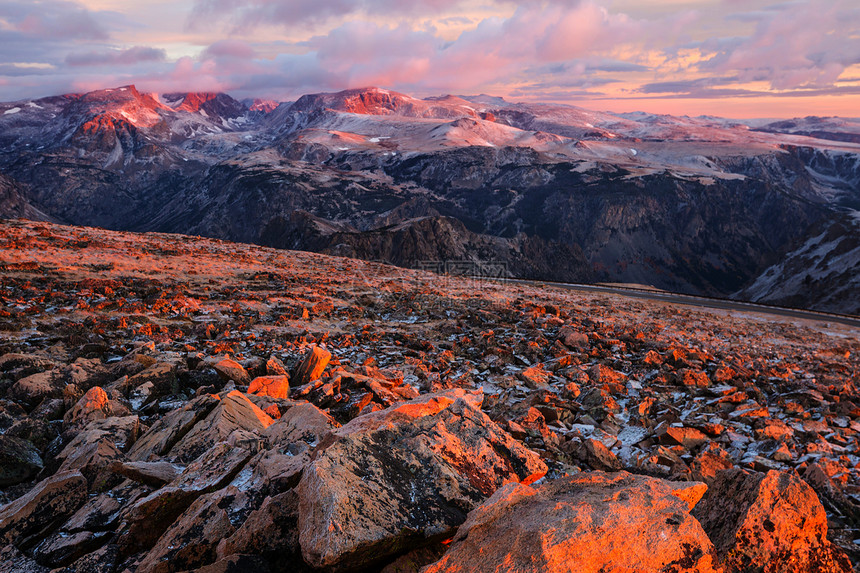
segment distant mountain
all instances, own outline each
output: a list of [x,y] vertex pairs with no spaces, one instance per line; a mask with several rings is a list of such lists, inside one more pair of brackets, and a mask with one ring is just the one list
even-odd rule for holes
[[494,263],[516,276],[563,281],[601,281],[642,283],[680,292],[760,300],[860,314],[857,297],[839,295],[857,284],[860,254],[846,246],[858,243],[860,200],[860,125],[856,120],[829,118],[744,123],[712,117],[691,118],[639,113],[613,114],[554,104],[523,104],[485,95],[418,98],[377,87],[306,95],[291,104],[237,99],[217,93],[146,94],[126,87],[0,105],[0,164],[3,216],[48,217],[64,222],[118,229],[181,232],[282,247],[327,252],[414,266],[437,260]]
[[860,143],[860,119],[854,118],[825,117],[808,116],[808,117],[767,123],[757,128],[762,132],[801,135],[826,140],[855,143]]

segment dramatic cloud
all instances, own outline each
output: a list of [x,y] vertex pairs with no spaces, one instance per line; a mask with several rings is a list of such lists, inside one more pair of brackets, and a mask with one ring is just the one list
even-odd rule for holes
[[[708,100],[728,109],[731,100],[804,100],[797,108],[807,115],[812,97],[832,96],[845,110],[860,109],[856,91],[860,83],[860,10],[853,0],[678,0],[150,0],[145,4],[113,0],[0,0],[0,101],[130,83],[152,91],[225,90],[235,96],[292,99],[304,93],[376,85],[419,95],[481,92],[532,100],[541,99],[602,107],[602,102],[630,110],[626,102],[662,112],[708,112]],[[744,103],[743,113],[751,113],[752,104]]]
[[860,10],[853,1],[814,2],[810,1],[776,6],[768,10],[745,15],[751,20],[756,21],[755,31],[750,37],[738,39],[721,49],[701,67],[705,70],[713,70],[717,72],[738,72],[742,81],[767,81],[775,89],[781,90],[802,87],[819,87],[833,85],[845,70],[855,64],[860,64]]

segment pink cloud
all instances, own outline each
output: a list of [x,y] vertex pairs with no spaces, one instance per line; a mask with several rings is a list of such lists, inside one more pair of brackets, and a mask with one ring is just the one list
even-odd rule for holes
[[256,52],[250,44],[244,41],[236,39],[227,39],[215,43],[206,48],[201,55],[201,59],[217,59],[232,58],[246,60],[250,60],[256,58]]
[[103,40],[108,38],[108,31],[97,22],[92,13],[77,3],[58,0],[47,0],[40,2],[7,1],[0,3],[0,13],[12,29],[24,35],[51,41],[72,39],[95,40]]
[[194,6],[188,21],[189,28],[198,29],[210,22],[228,21],[234,30],[247,30],[264,23],[281,25],[292,28],[307,24],[324,22],[333,18],[340,18],[356,14],[379,15],[432,14],[464,4],[464,0],[254,0],[195,0]]
[[848,7],[848,3],[838,1],[830,3],[808,2],[781,5],[769,11],[756,14],[758,22],[752,35],[722,50],[704,65],[702,69],[723,72],[737,72],[743,81],[768,81],[775,90],[832,85],[847,67],[860,62],[860,38],[856,37],[860,25],[860,9]]

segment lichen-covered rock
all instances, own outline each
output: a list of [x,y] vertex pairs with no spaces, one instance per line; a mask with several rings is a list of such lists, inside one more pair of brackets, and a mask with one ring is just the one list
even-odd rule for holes
[[49,573],[50,569],[39,564],[34,560],[24,554],[13,545],[8,545],[0,549],[0,573]]
[[721,470],[711,482],[710,489],[693,512],[713,540],[721,562],[727,573],[757,570],[766,573],[841,573],[851,571],[851,566],[847,558],[827,540],[827,519],[824,509],[812,488],[793,472],[747,473],[739,469]]
[[60,531],[45,539],[35,550],[35,557],[37,562],[54,568],[68,566],[78,559],[91,552],[101,546],[112,532],[100,532],[82,531],[71,533]]
[[29,536],[41,533],[44,527],[72,514],[87,500],[87,482],[79,471],[60,472],[49,477],[35,485],[27,494],[0,508],[0,545],[9,544],[18,544]]
[[139,573],[165,573],[190,570],[213,562],[217,559],[216,548],[221,540],[231,535],[235,530],[233,514],[240,513],[247,503],[247,496],[233,487],[228,487],[222,490],[199,498],[171,525],[145,557],[136,570]]
[[135,443],[128,453],[128,458],[134,461],[150,461],[164,455],[199,422],[211,413],[214,408],[220,404],[220,398],[206,394],[196,398],[181,407],[170,412],[160,419],[146,432]]
[[292,407],[279,419],[266,429],[263,434],[268,443],[268,448],[260,452],[250,464],[256,477],[267,489],[270,494],[276,494],[291,488],[297,484],[305,467],[311,463],[311,452],[320,444],[330,438],[331,434],[339,425],[335,420],[312,404],[304,403]]
[[478,571],[495,571],[545,573],[600,573],[608,571],[631,572],[713,573],[713,546],[699,523],[688,513],[705,491],[704,484],[671,482],[622,472],[613,474],[592,472],[556,480],[540,486],[531,487],[521,484],[508,484],[468,515],[467,521],[460,527],[449,550],[438,562],[423,569],[422,573],[454,573]]
[[62,369],[55,369],[48,371],[40,372],[27,376],[16,381],[9,390],[8,395],[11,398],[23,404],[30,410],[34,407],[46,397],[51,397],[56,398],[61,396],[63,384],[62,379]]
[[176,479],[184,468],[166,461],[152,462],[123,462],[117,461],[110,464],[109,468],[112,472],[138,482],[154,487],[159,487],[168,483]]
[[218,442],[198,458],[188,465],[179,476],[165,486],[136,501],[124,515],[125,525],[120,534],[118,542],[122,547],[124,554],[130,554],[136,550],[151,548],[161,536],[187,508],[203,495],[217,491],[227,486],[252,456],[252,452],[225,442]]
[[283,570],[299,571],[305,568],[301,556],[298,535],[298,497],[294,489],[274,496],[266,498],[258,509],[252,512],[236,531],[219,545],[217,554],[221,557],[237,554],[250,554],[262,556],[269,562],[278,564]]
[[225,440],[237,429],[245,430],[259,435],[275,421],[252,402],[243,393],[234,390],[221,397],[221,401],[209,414],[206,418],[196,424],[170,449],[168,454],[171,459],[187,462],[196,458],[217,442]]
[[43,468],[43,462],[39,452],[33,444],[29,441],[6,435],[0,435],[0,487],[5,487],[23,482],[35,475]]
[[333,432],[331,442],[304,472],[297,489],[299,497],[299,538],[303,556],[310,565],[338,570],[359,569],[399,553],[408,548],[424,545],[450,534],[464,520],[468,512],[505,483],[520,481],[530,484],[545,474],[546,466],[536,454],[526,449],[489,419],[478,407],[481,397],[459,389],[426,396],[357,418]]

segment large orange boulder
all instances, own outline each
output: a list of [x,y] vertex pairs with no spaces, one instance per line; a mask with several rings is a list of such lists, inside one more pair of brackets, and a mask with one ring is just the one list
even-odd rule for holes
[[532,483],[548,470],[537,454],[528,450],[488,418],[479,408],[482,396],[457,389],[400,403],[387,409],[358,417],[333,432],[327,442],[320,445],[316,459],[304,471],[296,491],[299,499],[299,540],[303,557],[308,564],[333,571],[359,569],[376,565],[408,549],[432,543],[452,534],[468,513],[501,486],[510,482]]
[[765,474],[745,472],[739,468],[719,471],[711,482],[710,489],[693,512],[714,542],[719,558],[727,573],[754,571],[766,573],[846,573],[852,570],[849,560],[827,540],[827,518],[824,509],[812,488],[793,472],[770,471]]
[[423,570],[423,573],[462,573],[476,571],[574,573],[631,572],[713,573],[713,546],[699,522],[689,513],[707,487],[697,482],[673,482],[625,473],[589,472],[532,487],[521,484],[508,484],[470,514],[464,525],[458,531],[450,548],[441,560]]
[[267,396],[272,398],[285,399],[289,398],[290,385],[289,382],[289,376],[285,375],[274,375],[270,376],[262,376],[254,378],[250,383],[248,390],[248,394],[253,394],[259,396]]

